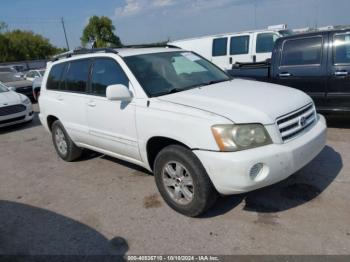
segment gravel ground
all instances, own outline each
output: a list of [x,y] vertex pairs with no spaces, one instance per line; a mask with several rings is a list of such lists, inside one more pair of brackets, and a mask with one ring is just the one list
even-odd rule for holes
[[350,196],[349,192],[350,180],[350,124],[350,120],[331,120],[331,126],[328,130],[328,138],[327,145],[317,158],[300,171],[281,183],[256,191],[242,195],[222,198],[209,213],[200,218],[188,218],[173,211],[163,202],[156,189],[153,176],[137,166],[95,153],[87,152],[81,160],[71,163],[66,163],[59,158],[54,150],[50,136],[40,124],[37,115],[32,123],[0,130],[0,254],[195,254],[350,254]]

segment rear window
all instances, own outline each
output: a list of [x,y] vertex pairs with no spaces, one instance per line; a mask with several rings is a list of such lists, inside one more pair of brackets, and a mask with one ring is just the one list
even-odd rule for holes
[[343,34],[335,35],[334,38],[334,64],[350,64],[350,33],[346,33],[348,34]]
[[213,40],[212,56],[223,56],[227,55],[227,38],[218,38]]
[[249,52],[249,38],[251,38],[247,35],[245,36],[243,36],[231,37],[230,46],[230,53],[231,55],[235,55],[248,54]]
[[321,65],[322,47],[322,37],[318,36],[316,37],[302,38],[298,39],[288,40],[285,41],[283,47],[281,61],[281,66],[286,66],[309,65]]
[[70,62],[65,78],[65,89],[68,91],[74,92],[83,93],[87,92],[88,81],[90,66],[90,60],[86,59],[82,59],[84,60],[78,60]]
[[59,90],[60,88],[60,84],[62,76],[66,63],[61,63],[53,66],[52,67],[49,74],[47,82],[47,89],[50,90]]

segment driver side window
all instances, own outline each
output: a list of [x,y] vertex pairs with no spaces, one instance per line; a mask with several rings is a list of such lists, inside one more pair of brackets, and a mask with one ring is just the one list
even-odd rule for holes
[[117,62],[112,59],[108,58],[98,58],[94,60],[91,78],[91,93],[94,95],[106,97],[106,92],[107,86],[115,84],[122,84],[128,87],[129,85],[129,81],[123,70]]

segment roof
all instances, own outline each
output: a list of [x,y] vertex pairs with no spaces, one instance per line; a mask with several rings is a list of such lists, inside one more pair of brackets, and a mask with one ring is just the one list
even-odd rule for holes
[[277,40],[281,41],[287,39],[291,39],[301,37],[305,37],[319,35],[326,34],[330,32],[341,33],[345,32],[349,32],[350,30],[350,28],[343,28],[341,29],[337,28],[333,28],[335,29],[331,29],[317,30],[305,32],[297,33],[287,36],[283,37]]
[[160,47],[156,47],[154,48],[127,48],[115,49],[118,53],[120,56],[124,57],[136,55],[148,54],[155,53],[168,52],[172,52],[182,50],[177,48]]
[[122,57],[126,57],[135,55],[139,55],[155,53],[169,52],[173,52],[182,50],[178,48],[166,47],[155,47],[153,48],[107,48],[87,49],[83,49],[71,50],[67,52],[57,55],[52,58],[51,62],[62,61],[67,59],[70,60],[74,60],[80,58],[86,58],[99,56],[102,54],[116,54]]
[[226,36],[236,35],[254,33],[262,33],[267,32],[265,33],[271,32],[275,32],[286,31],[289,29],[261,29],[257,30],[252,30],[236,32],[223,33],[217,34],[200,36],[196,37],[181,39],[170,41],[169,44],[175,43],[178,42],[188,41],[200,39],[211,38],[216,38]]

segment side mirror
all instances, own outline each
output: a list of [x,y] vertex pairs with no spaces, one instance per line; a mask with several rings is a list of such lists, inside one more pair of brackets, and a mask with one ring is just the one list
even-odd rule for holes
[[112,101],[117,100],[130,101],[132,98],[132,94],[126,86],[121,84],[117,84],[113,85],[109,85],[106,90],[106,98]]
[[10,91],[14,91],[15,93],[16,89],[15,87],[8,87],[9,92]]

